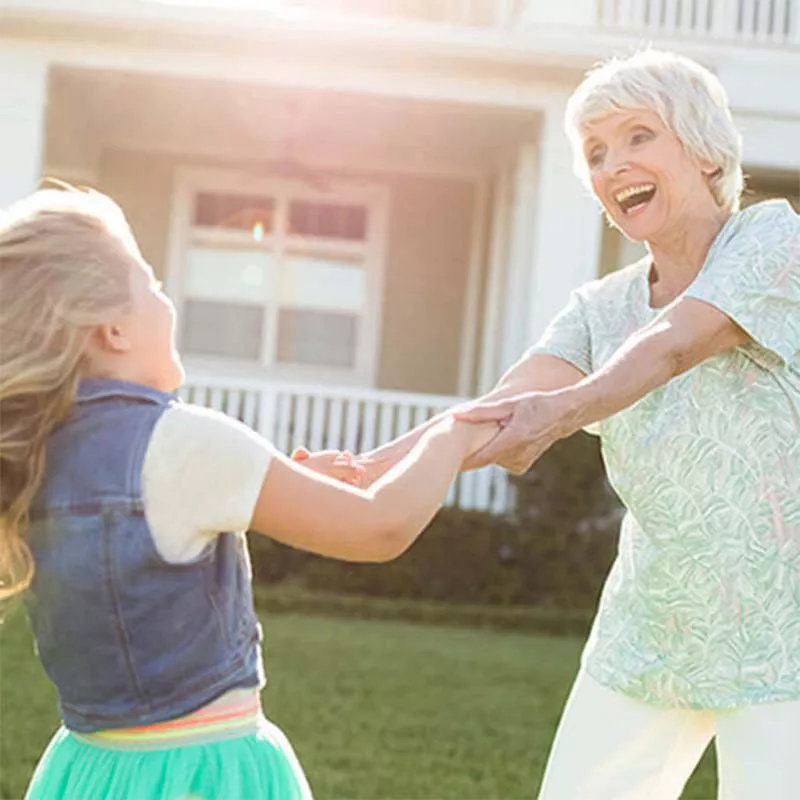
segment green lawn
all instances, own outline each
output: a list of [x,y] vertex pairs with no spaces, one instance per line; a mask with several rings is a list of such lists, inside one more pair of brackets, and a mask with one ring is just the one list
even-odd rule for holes
[[[581,642],[576,638],[439,627],[398,622],[276,614],[264,616],[269,684],[264,697],[267,713],[289,734],[319,799],[409,800],[413,798],[479,800],[534,797],[558,716],[575,671]],[[18,609],[3,623],[0,641],[0,799],[20,798],[40,751],[57,724],[54,695],[32,653],[32,645],[23,615]],[[711,800],[715,797],[713,763],[706,757],[683,797],[693,800]]]

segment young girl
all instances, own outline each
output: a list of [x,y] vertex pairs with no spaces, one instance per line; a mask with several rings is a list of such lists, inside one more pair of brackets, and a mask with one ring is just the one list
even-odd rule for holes
[[433,427],[407,457],[367,491],[347,484],[357,479],[356,467],[328,452],[294,464],[251,430],[222,415],[180,403],[172,394],[184,377],[174,342],[175,311],[139,252],[121,210],[109,199],[96,193],[40,191],[14,207],[0,223],[0,557],[1,599],[24,591],[39,658],[57,690],[64,726],[56,733],[35,772],[27,794],[29,800],[115,798],[226,798],[309,798],[311,791],[286,737],[262,715],[258,695],[265,682],[245,538],[239,531],[250,529],[317,554],[353,561],[385,561],[400,555],[415,540],[441,504],[464,459],[495,435],[497,428],[445,421]]

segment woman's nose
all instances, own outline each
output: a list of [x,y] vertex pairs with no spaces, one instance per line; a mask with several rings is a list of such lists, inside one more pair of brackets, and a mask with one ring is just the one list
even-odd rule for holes
[[604,171],[608,176],[615,176],[628,170],[630,165],[627,153],[620,151],[609,150],[603,163]]

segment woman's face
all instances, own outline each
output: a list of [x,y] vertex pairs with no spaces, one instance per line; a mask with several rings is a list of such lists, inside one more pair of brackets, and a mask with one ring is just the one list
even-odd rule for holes
[[708,176],[716,169],[713,164],[699,162],[688,155],[676,135],[664,124],[656,113],[646,109],[620,109],[587,124],[581,129],[582,147],[591,179],[592,189],[612,221],[630,240],[656,242],[661,238],[669,236],[700,214],[705,217],[720,211],[709,188]]

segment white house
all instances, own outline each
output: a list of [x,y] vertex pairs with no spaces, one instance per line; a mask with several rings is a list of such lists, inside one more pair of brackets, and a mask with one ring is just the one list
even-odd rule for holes
[[[715,70],[727,88],[744,139],[751,198],[778,194],[800,203],[800,0],[183,0],[0,0],[0,207],[33,189],[44,175],[95,187],[112,195],[126,211],[146,256],[162,276],[181,314],[180,344],[189,370],[188,396],[234,413],[288,448],[297,442],[362,449],[403,430],[438,408],[489,387],[562,306],[571,288],[631,260],[637,250],[604,225],[598,209],[572,174],[571,155],[561,126],[564,103],[589,66],[610,54],[630,51],[646,42],[687,54]],[[463,477],[451,500],[467,507],[506,509],[511,499],[502,474],[492,469]]]

